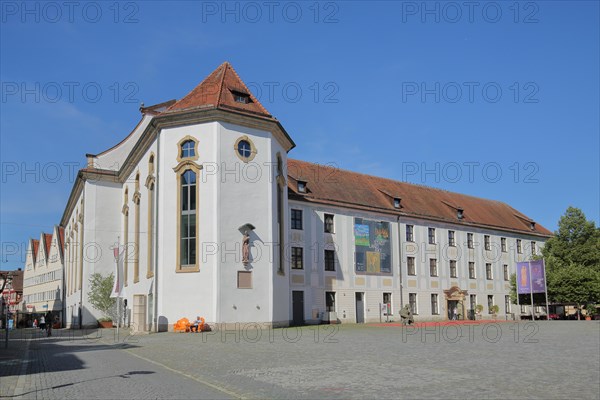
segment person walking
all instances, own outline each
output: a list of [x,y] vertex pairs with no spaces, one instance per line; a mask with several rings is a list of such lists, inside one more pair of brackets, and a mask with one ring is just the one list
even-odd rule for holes
[[48,311],[45,317],[46,321],[46,332],[48,337],[50,337],[52,334],[52,329],[53,319],[52,312],[50,311]]
[[39,322],[39,326],[40,330],[45,330],[46,328],[45,316],[43,315],[41,315]]

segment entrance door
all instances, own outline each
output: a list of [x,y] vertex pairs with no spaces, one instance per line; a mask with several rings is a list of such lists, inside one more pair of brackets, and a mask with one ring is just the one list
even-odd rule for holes
[[304,325],[304,291],[292,291],[292,295],[293,317],[293,325]]
[[356,304],[356,322],[359,323],[364,323],[364,294],[361,292],[357,292],[356,294],[355,292]]
[[447,309],[448,318],[449,320],[453,320],[454,312],[455,307],[457,311],[457,317],[456,317],[458,320],[458,315],[460,312],[459,308],[458,310],[459,304],[460,303],[456,300],[448,300],[447,305],[448,306]]
[[146,325],[146,296],[142,295],[134,295],[133,300],[133,321],[134,330],[138,332],[144,332]]

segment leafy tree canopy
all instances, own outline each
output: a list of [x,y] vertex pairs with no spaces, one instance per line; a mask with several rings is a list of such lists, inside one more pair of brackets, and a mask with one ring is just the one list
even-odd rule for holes
[[103,274],[95,273],[90,276],[89,282],[90,286],[88,294],[88,300],[92,306],[102,313],[105,318],[113,318],[115,313],[116,298],[110,298],[114,282],[114,275],[103,276]]
[[547,269],[547,281],[549,298],[552,302],[586,304],[592,302],[596,303],[600,302],[600,229],[596,227],[594,221],[588,221],[581,209],[569,207],[559,221],[559,226],[554,236],[547,241],[542,251]]

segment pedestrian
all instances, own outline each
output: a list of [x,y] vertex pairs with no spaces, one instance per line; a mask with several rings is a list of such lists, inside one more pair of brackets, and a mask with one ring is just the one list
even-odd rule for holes
[[53,319],[52,312],[50,311],[48,311],[45,317],[45,318],[47,322],[46,326],[46,330],[47,336],[51,336],[52,334],[52,329]]
[[39,327],[41,330],[45,330],[46,326],[45,317],[44,315],[41,315],[39,322]]
[[38,325],[38,321],[36,317],[33,322],[33,327],[36,328],[37,328]]
[[455,306],[453,309],[453,313],[452,320],[457,320],[458,314],[458,308]]

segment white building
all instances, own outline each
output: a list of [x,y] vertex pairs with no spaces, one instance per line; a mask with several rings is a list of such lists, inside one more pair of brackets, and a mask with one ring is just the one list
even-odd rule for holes
[[[527,256],[524,245],[541,244],[551,233],[506,204],[287,159],[287,155],[295,144],[280,123],[259,103],[229,64],[222,64],[183,99],[141,108],[142,118],[130,134],[117,145],[97,155],[88,155],[88,167],[79,172],[60,224],[65,230],[66,323],[92,325],[100,315],[87,303],[87,282],[92,273],[110,274],[115,270],[112,248],[119,242],[127,244],[123,273],[124,291],[130,310],[129,322],[138,330],[168,330],[179,318],[199,315],[216,324],[252,322],[280,325],[336,318],[343,322],[379,321],[381,303],[391,303],[391,313],[397,317],[401,304],[410,303],[422,318],[444,318],[451,301],[461,301],[461,313],[471,308],[471,302],[500,304],[502,315],[509,285],[505,275],[514,271],[516,260]],[[249,260],[244,260],[244,235],[249,234]],[[431,228],[434,244],[427,244]],[[470,261],[475,277],[469,277]],[[515,249],[520,240],[521,252]],[[451,237],[454,245],[446,246]]]
[[64,265],[63,260],[64,238],[64,231],[61,227],[55,226],[51,234],[42,233],[39,240],[29,239],[24,272],[23,289],[24,312],[36,314],[44,314],[50,310],[62,322],[64,317],[63,284],[63,277]]

